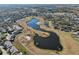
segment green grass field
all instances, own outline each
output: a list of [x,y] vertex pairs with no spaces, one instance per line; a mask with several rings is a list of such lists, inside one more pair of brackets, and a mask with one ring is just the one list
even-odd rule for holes
[[26,56],[27,52],[26,48],[22,46],[19,42],[15,41],[17,42],[14,42],[15,47],[21,52],[22,52],[24,56],[25,54]]

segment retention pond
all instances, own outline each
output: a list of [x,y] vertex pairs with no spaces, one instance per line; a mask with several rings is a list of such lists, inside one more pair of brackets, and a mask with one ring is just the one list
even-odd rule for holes
[[[35,35],[33,39],[34,39],[34,45],[37,47],[44,49],[49,49],[54,50],[61,51],[63,48],[60,42],[59,37],[56,33],[47,31],[40,28],[40,26],[35,23],[39,22],[39,20],[35,18],[34,18],[27,23],[28,26],[33,28],[33,29],[42,31],[47,32],[50,34],[48,37],[42,37],[37,34],[35,34]],[[46,26],[48,26],[47,23]]]

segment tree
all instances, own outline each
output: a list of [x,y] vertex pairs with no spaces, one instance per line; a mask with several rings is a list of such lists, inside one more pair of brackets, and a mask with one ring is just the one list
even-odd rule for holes
[[2,55],[2,52],[0,48],[0,55]]

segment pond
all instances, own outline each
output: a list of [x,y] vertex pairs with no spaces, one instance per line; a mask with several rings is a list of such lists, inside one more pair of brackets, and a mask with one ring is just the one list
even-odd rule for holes
[[[48,37],[42,37],[37,34],[36,33],[33,39],[34,39],[34,45],[37,47],[44,49],[48,49],[61,51],[63,48],[60,42],[59,37],[56,33],[47,31],[42,29],[41,29],[39,25],[37,25],[37,22],[39,22],[39,20],[35,18],[31,18],[33,19],[28,22],[27,23],[28,26],[36,30],[38,30],[42,31],[47,32],[50,34]],[[44,25],[48,26],[48,23],[46,22],[45,21]]]
[[[35,18],[32,18],[31,20],[27,22],[27,25],[32,28],[38,30],[40,30],[40,26],[36,23],[40,21],[39,20]],[[48,27],[48,22],[45,22],[44,25]]]
[[60,42],[59,38],[57,34],[53,32],[48,32],[51,34],[47,37],[42,37],[37,34],[35,35],[33,39],[34,39],[34,45],[38,47],[43,49],[47,49],[54,50],[61,51],[63,48]]
[[31,18],[33,19],[27,22],[27,24],[28,26],[33,28],[34,29],[39,30],[40,28],[38,24],[37,26],[37,22],[39,22],[39,20],[35,18]]

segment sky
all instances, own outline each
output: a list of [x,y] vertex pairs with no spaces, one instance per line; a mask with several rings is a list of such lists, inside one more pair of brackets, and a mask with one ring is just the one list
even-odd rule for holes
[[79,1],[78,3],[79,0],[4,0],[0,0],[0,4],[79,4]]

